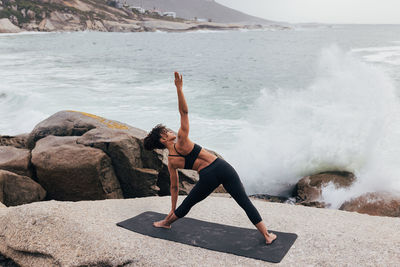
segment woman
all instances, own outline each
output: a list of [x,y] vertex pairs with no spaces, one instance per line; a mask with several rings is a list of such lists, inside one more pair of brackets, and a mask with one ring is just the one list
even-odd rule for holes
[[[168,168],[170,175],[170,187],[172,207],[167,217],[163,220],[154,222],[152,226],[170,229],[173,222],[185,216],[194,205],[204,199],[218,187],[222,183],[225,189],[244,210],[251,221],[265,238],[266,244],[270,244],[278,237],[274,234],[268,232],[260,215],[249,199],[238,175],[232,166],[224,160],[210,153],[197,144],[193,143],[188,137],[189,129],[188,109],[182,89],[183,84],[181,75],[175,71],[175,83],[177,90],[179,106],[179,110],[181,118],[181,126],[178,132],[178,140],[174,133],[161,124],[156,125],[144,140],[145,149],[149,150],[153,150],[154,148],[163,149],[167,148],[169,152],[168,161]],[[192,169],[198,171],[199,175],[199,180],[177,209],[176,206],[178,195],[178,189],[179,183],[177,169]]]

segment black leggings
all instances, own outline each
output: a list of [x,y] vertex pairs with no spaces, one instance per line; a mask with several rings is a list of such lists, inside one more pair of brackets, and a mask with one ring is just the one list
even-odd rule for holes
[[251,222],[255,225],[263,220],[260,215],[248,197],[241,181],[235,169],[227,162],[220,158],[218,158],[209,165],[199,171],[199,180],[177,209],[175,211],[175,215],[179,218],[184,217],[195,204],[203,200],[211,193],[222,183],[225,189],[244,210]]

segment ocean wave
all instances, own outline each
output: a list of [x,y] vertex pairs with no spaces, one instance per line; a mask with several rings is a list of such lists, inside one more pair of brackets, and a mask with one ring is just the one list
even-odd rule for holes
[[393,82],[382,69],[357,59],[349,52],[345,52],[335,44],[322,50],[317,65],[318,70],[314,80],[307,88],[280,88],[276,90],[262,89],[259,97],[245,117],[247,124],[237,134],[238,143],[229,153],[229,157],[237,168],[246,184],[248,193],[264,193],[289,196],[296,182],[303,176],[325,171],[340,170],[353,172],[358,178],[357,182],[346,192],[328,187],[324,188],[323,195],[326,201],[336,207],[349,198],[365,192],[384,190],[391,191],[400,191],[400,105]]
[[371,62],[384,63],[394,65],[400,65],[400,46],[384,46],[382,47],[372,47],[362,48],[352,49],[351,51],[354,53],[363,53],[366,54],[362,56],[365,60]]

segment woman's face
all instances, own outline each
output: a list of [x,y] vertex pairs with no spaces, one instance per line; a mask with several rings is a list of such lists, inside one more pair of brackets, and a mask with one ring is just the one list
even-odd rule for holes
[[162,140],[160,141],[167,142],[174,141],[176,139],[176,135],[174,133],[171,129],[167,128],[165,132],[161,134],[162,138]]

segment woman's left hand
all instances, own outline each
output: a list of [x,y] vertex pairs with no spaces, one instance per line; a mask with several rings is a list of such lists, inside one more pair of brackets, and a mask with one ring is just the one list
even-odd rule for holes
[[175,84],[177,88],[182,89],[183,83],[182,75],[181,75],[177,72],[173,73],[175,74]]

